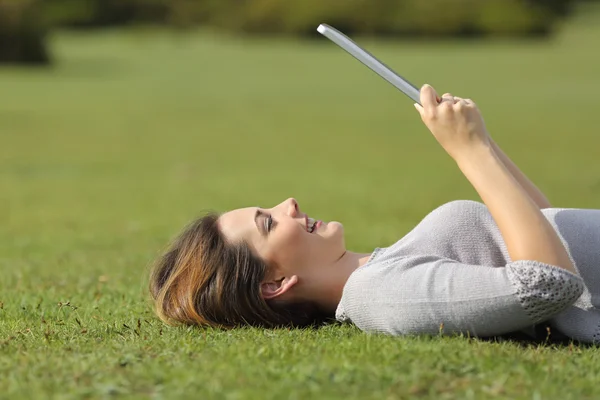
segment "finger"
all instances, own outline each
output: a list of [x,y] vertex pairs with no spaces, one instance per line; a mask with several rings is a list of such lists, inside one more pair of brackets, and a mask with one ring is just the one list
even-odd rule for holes
[[453,96],[453,100],[454,104],[456,104],[462,101],[464,99],[461,97],[457,96]]
[[420,97],[421,103],[425,112],[433,112],[438,103],[438,99],[439,97],[436,92],[434,88],[427,84],[424,84],[420,92]]
[[450,94],[448,93],[445,94],[441,96],[437,95],[436,99],[438,103],[438,104],[442,102],[443,100],[444,102],[444,97],[446,97]]
[[472,101],[465,99],[460,98],[455,105],[455,106],[459,108],[463,108],[472,107],[474,103]]
[[467,106],[466,102],[462,99],[457,99],[453,106],[455,110],[461,111],[463,109]]
[[441,102],[438,108],[438,112],[440,116],[448,115],[452,110],[454,106],[454,105],[453,101],[446,101],[446,100]]
[[445,93],[442,97],[443,100],[441,101],[446,101],[450,103],[451,104],[456,104],[462,101],[463,100],[462,98],[458,96],[454,96],[450,93]]
[[447,102],[451,104],[453,104],[455,103],[454,98],[451,94],[447,93],[443,95],[440,103],[443,102]]

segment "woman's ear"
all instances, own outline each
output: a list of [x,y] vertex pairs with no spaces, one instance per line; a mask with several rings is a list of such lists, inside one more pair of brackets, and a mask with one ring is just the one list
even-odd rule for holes
[[261,283],[261,293],[263,298],[267,300],[275,298],[281,296],[294,286],[298,281],[298,276],[294,275],[288,278],[284,277],[278,280],[274,280]]

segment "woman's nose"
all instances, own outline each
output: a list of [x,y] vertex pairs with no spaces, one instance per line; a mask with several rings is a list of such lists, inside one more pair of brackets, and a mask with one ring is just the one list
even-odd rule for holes
[[294,198],[290,198],[286,201],[287,205],[287,212],[289,216],[294,217],[298,214],[299,210],[298,202]]

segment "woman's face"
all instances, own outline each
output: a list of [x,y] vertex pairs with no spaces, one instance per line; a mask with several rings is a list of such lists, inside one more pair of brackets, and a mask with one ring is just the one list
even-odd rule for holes
[[[335,222],[323,222],[314,217],[301,212],[296,200],[291,198],[271,208],[250,207],[234,210],[223,214],[219,219],[219,227],[229,242],[244,241],[253,249],[255,253],[269,265],[275,265],[279,273],[285,275],[296,275],[301,278],[311,274],[311,272],[332,264],[340,258],[346,252],[342,224]],[[311,230],[313,219],[317,221],[315,227]]]

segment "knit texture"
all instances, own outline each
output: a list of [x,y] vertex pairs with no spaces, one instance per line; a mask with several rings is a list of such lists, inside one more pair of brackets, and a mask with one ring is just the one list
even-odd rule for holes
[[356,270],[347,281],[335,315],[338,320],[353,323],[364,331],[385,333],[393,335],[428,334],[454,334],[459,333],[482,337],[521,332],[534,336],[536,325],[542,323],[547,324],[560,335],[586,342],[600,342],[600,210],[552,208],[541,211],[554,228],[565,246],[580,276],[558,267],[531,260],[511,261],[500,232],[487,207],[479,202],[462,200],[448,203],[432,211],[411,232],[389,247],[376,248],[366,264]]

